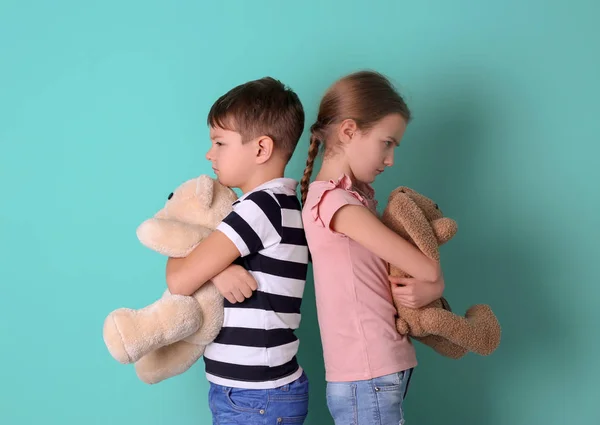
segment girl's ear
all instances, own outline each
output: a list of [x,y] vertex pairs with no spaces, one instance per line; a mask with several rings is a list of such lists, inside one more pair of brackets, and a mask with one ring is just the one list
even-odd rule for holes
[[338,137],[341,143],[347,144],[351,142],[353,138],[356,134],[358,130],[358,127],[356,123],[353,119],[345,119],[340,125],[338,131]]
[[262,136],[256,140],[256,159],[258,164],[262,164],[269,160],[273,154],[274,147],[274,143],[271,137],[266,136]]

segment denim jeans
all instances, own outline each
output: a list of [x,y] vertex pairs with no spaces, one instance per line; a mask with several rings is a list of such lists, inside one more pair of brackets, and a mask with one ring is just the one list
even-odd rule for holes
[[243,389],[220,386],[211,383],[209,393],[209,404],[213,419],[213,425],[232,425],[236,424],[249,425],[303,424],[308,413],[309,385],[307,376],[303,373],[301,377],[291,383],[275,389],[258,390],[254,389]]
[[407,391],[410,378],[412,374],[412,369],[368,380],[351,382],[328,382],[327,387],[327,405],[336,425],[404,425],[403,401]]

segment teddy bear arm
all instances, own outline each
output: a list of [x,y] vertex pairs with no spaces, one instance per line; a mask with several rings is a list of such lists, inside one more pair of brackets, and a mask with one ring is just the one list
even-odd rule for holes
[[200,308],[202,316],[202,324],[196,333],[186,338],[186,341],[200,345],[207,345],[213,341],[218,335],[222,327],[224,316],[224,310],[223,297],[212,282],[207,282],[197,291],[192,296],[197,302]]
[[202,240],[206,238],[212,231],[212,230],[202,226],[198,226],[169,219],[156,218],[152,218],[145,221],[138,227],[137,232],[138,238],[143,245],[161,254],[166,256],[179,258],[187,256],[198,244]]

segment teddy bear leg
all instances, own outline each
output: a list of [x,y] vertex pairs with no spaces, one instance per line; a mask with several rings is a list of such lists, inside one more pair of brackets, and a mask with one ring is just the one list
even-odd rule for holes
[[446,339],[440,336],[436,335],[428,335],[421,337],[415,337],[414,339],[418,340],[421,343],[428,346],[441,355],[453,359],[459,359],[463,357],[467,354],[468,350],[462,347],[457,345]]
[[431,334],[440,336],[461,347],[469,351],[482,355],[489,355],[496,349],[500,341],[500,326],[495,316],[489,306],[485,305],[474,305],[466,313],[464,318],[444,309],[426,309],[421,318],[422,326]]
[[174,295],[167,295],[148,306],[138,310],[123,308],[113,311],[105,320],[103,332],[104,340],[111,355],[121,363],[132,363],[138,360],[147,353],[157,348],[183,339],[197,331],[202,324],[202,315],[198,304],[193,297]]
[[135,367],[136,373],[141,380],[148,384],[154,384],[174,376],[181,374],[189,369],[203,354],[205,349],[205,345],[197,345],[182,340],[166,346],[161,347],[147,354],[135,363]]
[[489,306],[482,304],[472,306],[468,309],[465,315],[466,319],[469,323],[473,338],[469,341],[473,343],[467,347],[472,351],[483,356],[492,354],[500,344],[501,334],[501,329],[498,320]]

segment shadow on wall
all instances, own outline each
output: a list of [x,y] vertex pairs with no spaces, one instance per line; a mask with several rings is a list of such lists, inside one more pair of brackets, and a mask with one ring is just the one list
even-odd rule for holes
[[523,211],[519,203],[524,187],[507,178],[512,159],[491,145],[501,142],[503,135],[494,132],[501,126],[492,111],[503,109],[493,104],[497,99],[467,81],[453,81],[448,77],[442,87],[428,87],[432,92],[419,95],[420,104],[414,108],[418,115],[409,128],[410,134],[400,150],[400,166],[395,175],[378,185],[380,205],[385,205],[387,193],[399,185],[407,185],[434,199],[449,217],[456,219],[459,225],[458,234],[441,250],[446,282],[446,296],[455,312],[462,315],[471,304],[489,303],[498,317],[503,330],[501,345],[491,357],[482,357],[472,354],[458,361],[441,357],[428,348],[416,343],[420,364],[414,376],[406,403],[407,420],[412,423],[485,424],[492,425],[505,423],[507,403],[523,403],[519,409],[531,410],[540,408],[517,395],[538,391],[540,382],[522,381],[528,369],[538,367],[541,358],[555,364],[561,361],[553,350],[560,324],[556,313],[557,301],[549,298],[553,295],[543,288],[539,270],[545,268],[547,260],[537,245],[543,239],[540,233],[553,230],[539,225],[533,211]]

